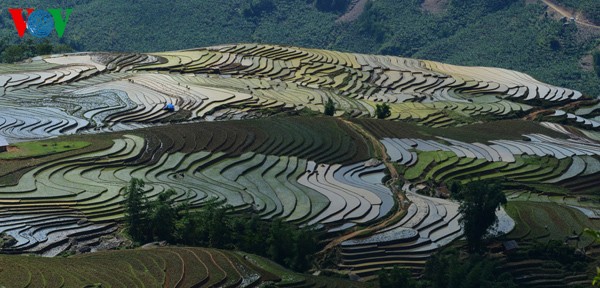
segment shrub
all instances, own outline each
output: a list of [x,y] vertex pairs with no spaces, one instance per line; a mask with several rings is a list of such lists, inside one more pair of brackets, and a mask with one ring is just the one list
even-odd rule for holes
[[498,220],[495,212],[499,207],[507,202],[500,183],[493,181],[488,180],[472,182],[458,188],[459,192],[453,196],[461,202],[459,210],[463,217],[460,221],[463,227],[466,240],[469,247],[473,252],[480,252],[483,238],[487,235],[488,229]]
[[326,12],[342,12],[346,10],[351,1],[349,0],[315,0],[314,3],[315,6],[318,10]]
[[382,270],[379,274],[379,284],[380,288],[393,288],[397,287],[408,288],[416,287],[416,281],[412,279],[410,271],[405,269],[401,269],[396,266],[391,270]]
[[260,17],[262,14],[271,12],[276,9],[276,6],[273,0],[251,0],[253,1],[248,1],[243,9],[243,15],[248,18],[253,17]]
[[331,98],[329,99],[325,105],[325,107],[324,114],[329,116],[333,116],[335,113],[335,105]]
[[384,119],[390,116],[391,115],[390,106],[386,103],[382,103],[384,104],[377,104],[376,107],[376,115],[378,119]]

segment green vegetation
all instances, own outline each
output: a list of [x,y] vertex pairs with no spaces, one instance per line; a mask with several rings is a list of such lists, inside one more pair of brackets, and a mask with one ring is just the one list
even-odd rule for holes
[[328,116],[333,116],[335,113],[335,105],[332,99],[328,99],[328,100],[325,105],[324,110],[324,114]]
[[143,188],[144,184],[143,180],[134,178],[130,182],[128,187],[126,187],[125,194],[125,222],[127,231],[132,238],[137,241],[144,240],[146,237],[147,230],[146,226],[149,219],[148,210],[148,205],[147,200],[145,200],[143,196],[144,192]]
[[514,288],[518,287],[514,282],[511,274],[504,272],[500,272],[500,266],[498,262],[478,255],[461,255],[460,251],[455,249],[447,249],[435,255],[428,261],[423,277],[417,280],[413,279],[411,273],[407,270],[395,267],[390,270],[379,272],[379,283],[381,288],[392,288],[396,287],[409,288],[477,288],[481,287],[498,288]]
[[[592,236],[596,242],[600,242],[600,231],[593,230],[588,228],[586,228],[585,231],[588,235]],[[596,286],[600,286],[600,268],[596,268],[596,275],[593,280],[592,283],[592,285]]]
[[593,66],[596,73],[599,78],[600,76],[600,50],[595,50],[592,55],[593,55]]
[[583,233],[584,228],[590,228],[600,230],[600,225],[595,221],[590,219],[580,212],[575,209],[554,203],[536,201],[532,196],[530,199],[524,197],[511,200],[506,207],[506,212],[516,221],[516,227],[507,237],[527,241],[542,241],[557,240],[562,241],[573,236],[581,236],[577,247],[584,247],[592,243],[593,239],[588,235]]
[[489,228],[497,221],[496,210],[502,205],[508,203],[502,189],[500,182],[484,181],[474,181],[463,186],[457,183],[452,183],[451,190],[453,197],[461,202],[459,210],[463,217],[461,221],[470,251],[480,252],[482,247],[483,238],[487,235]]
[[414,180],[421,176],[428,166],[438,158],[438,152],[419,152],[418,155],[418,160],[416,164],[406,169],[404,176],[407,180]]
[[561,4],[565,5],[568,7],[582,12],[583,15],[588,19],[598,24],[600,23],[600,2],[593,0],[556,0]]
[[412,277],[411,272],[405,269],[401,269],[396,266],[389,270],[383,270],[378,274],[379,286],[381,288],[395,288],[399,287],[406,288],[411,288],[416,287],[417,283]]
[[576,252],[576,248],[565,245],[564,241],[556,240],[551,240],[543,243],[535,243],[522,251],[522,252],[509,255],[508,259],[522,258],[526,253],[526,258],[531,259],[540,259],[548,261],[556,261],[562,265],[563,265],[566,271],[576,272],[587,266],[587,261],[585,256]]
[[343,12],[347,9],[349,4],[350,4],[351,0],[314,0],[313,3],[317,9],[321,11],[336,12]]
[[9,152],[0,153],[0,159],[5,160],[20,159],[44,156],[73,150],[82,149],[92,144],[90,142],[80,141],[35,141],[33,142],[28,142],[16,143],[12,145]]
[[[567,25],[545,16],[545,8],[540,4],[526,4],[527,1],[492,1],[486,0],[450,1],[440,13],[431,13],[421,8],[422,0],[397,1],[393,0],[370,1],[358,19],[349,23],[336,23],[337,18],[347,9],[349,0],[253,0],[178,2],[177,7],[166,12],[163,8],[175,5],[170,1],[139,0],[132,3],[115,1],[78,1],[69,3],[74,8],[62,41],[80,51],[160,51],[239,42],[257,42],[331,49],[367,53],[378,53],[420,58],[460,64],[509,68],[525,72],[545,82],[580,90],[590,95],[600,95],[600,80],[593,73],[582,70],[577,61],[592,50],[596,45],[593,39],[582,36],[574,25]],[[581,9],[591,20],[598,19],[598,0],[563,0],[559,2]],[[10,17],[2,17],[0,35],[8,38],[11,43],[20,43]],[[46,1],[36,0],[27,3],[39,9],[55,7]],[[18,6],[23,3],[16,0],[5,1],[6,6]]]
[[0,63],[12,63],[40,55],[46,55],[60,53],[73,52],[73,49],[66,44],[63,43],[55,44],[47,40],[37,40],[27,39],[23,41],[12,44],[9,44],[8,38],[0,40]]
[[[33,158],[18,158],[7,160],[0,159],[0,165],[3,167],[0,170],[0,183],[3,185],[10,185],[18,182],[20,177],[29,170],[44,164],[64,158],[106,149],[112,146],[113,144],[112,140],[115,134],[103,134],[99,135],[69,136],[64,138],[60,137],[55,141],[72,143],[75,142],[88,142],[92,144],[82,149],[65,151],[65,152],[46,155]],[[10,153],[0,153],[0,155],[5,156]]]
[[251,1],[247,1],[243,7],[242,10],[243,15],[248,18],[253,17],[261,17],[266,13],[270,13],[276,8],[275,3],[271,0],[253,0]]
[[7,287],[215,287],[219,286],[236,287],[249,283],[258,287],[305,287],[304,285],[319,287],[370,287],[372,285],[335,278],[321,277],[295,273],[259,256],[215,249],[188,247],[163,247],[148,249],[136,249],[99,252],[67,257],[32,257],[0,254],[0,264],[3,268],[0,272],[0,283]]
[[397,121],[386,121],[371,119],[353,119],[352,121],[359,123],[378,138],[392,137],[397,138],[413,138],[435,140],[437,136],[467,142],[479,142],[484,143],[491,140],[505,139],[508,140],[521,140],[525,134],[542,133],[551,137],[561,139],[567,136],[547,128],[534,121],[514,120],[509,120],[487,121],[483,123],[470,124],[458,127],[453,127],[437,128],[420,126],[412,123]]
[[[234,155],[238,155],[248,152],[254,152],[269,155],[275,155],[296,156],[300,158],[310,159],[322,163],[334,163],[347,164],[362,160],[370,159],[369,149],[363,138],[355,131],[338,119],[313,115],[312,117],[274,117],[250,120],[197,123],[173,126],[154,127],[149,129],[141,130],[150,139],[153,146],[163,142],[167,143],[176,142],[183,144],[182,151],[187,152],[207,151],[216,152],[224,152]],[[178,151],[176,146],[169,150],[174,153]]]
[[391,114],[391,113],[389,104],[385,103],[381,104],[377,104],[375,113],[377,118],[380,119],[384,119],[392,115]]
[[514,282],[512,276],[508,273],[499,271],[500,265],[495,261],[491,259],[477,255],[461,255],[460,251],[453,249],[447,249],[435,255],[427,264],[425,272],[425,278],[428,282],[426,287],[441,288],[472,288],[479,287],[502,288],[514,288],[518,287]]
[[294,225],[278,220],[269,221],[261,220],[256,213],[235,213],[231,207],[223,206],[215,200],[207,202],[200,211],[191,210],[189,204],[175,205],[172,198],[176,193],[172,190],[163,191],[155,200],[147,200],[143,198],[145,184],[143,180],[133,178],[126,189],[125,210],[125,222],[129,235],[136,241],[140,243],[164,240],[174,244],[191,245],[205,247],[235,249],[268,257],[274,261],[298,271],[305,271],[311,267],[312,255],[318,251],[318,242],[316,232],[308,227],[300,228]]
[[[572,246],[574,239],[568,240],[558,240],[526,242],[519,242],[519,247],[506,255],[505,262],[503,270],[508,271],[515,277],[519,287],[526,287],[530,286],[547,287],[552,284],[562,287],[588,287],[591,281],[590,265],[593,261],[580,250]],[[519,277],[522,275],[527,275],[527,277]]]

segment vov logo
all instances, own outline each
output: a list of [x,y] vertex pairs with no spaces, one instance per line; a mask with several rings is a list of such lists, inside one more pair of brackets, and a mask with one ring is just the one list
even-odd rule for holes
[[[65,9],[64,18],[63,18],[61,9],[36,10],[32,8],[8,8],[10,14],[11,14],[15,27],[20,38],[24,37],[25,30],[27,30],[32,36],[40,38],[48,37],[52,32],[54,28],[59,38],[63,36],[70,15],[73,9]],[[24,11],[26,12],[26,16],[24,16]]]

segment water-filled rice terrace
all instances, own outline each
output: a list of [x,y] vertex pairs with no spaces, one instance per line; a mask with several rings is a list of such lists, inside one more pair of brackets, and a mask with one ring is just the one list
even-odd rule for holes
[[[600,102],[577,91],[542,83],[523,73],[497,68],[455,66],[431,61],[269,45],[241,44],[157,53],[83,53],[37,57],[18,64],[0,65],[0,136],[12,144],[37,140],[84,141],[91,145],[54,154],[0,159],[0,231],[15,240],[1,252],[14,254],[27,253],[55,256],[77,245],[96,246],[100,237],[118,232],[123,215],[123,187],[133,178],[145,179],[145,196],[150,200],[166,189],[175,189],[177,202],[187,202],[197,209],[213,199],[242,211],[256,213],[265,220],[280,219],[301,226],[315,227],[324,233],[323,243],[338,261],[328,269],[369,279],[381,269],[399,266],[421,271],[433,253],[463,237],[457,202],[448,199],[448,181],[501,180],[510,203],[497,213],[500,220],[493,233],[526,245],[535,241],[565,238],[586,228],[600,228],[599,180],[600,166]],[[23,285],[42,286],[33,283],[73,283],[108,283],[106,277],[89,273],[90,263],[123,257],[117,265],[104,272],[131,271],[122,275],[126,287],[163,285],[173,287],[203,286],[252,286],[272,276],[237,253],[195,247],[136,251],[91,254],[74,257],[81,265],[50,259],[29,260],[0,273],[0,278],[29,275]],[[48,263],[77,266],[79,277],[59,275],[44,268]],[[377,104],[388,103],[391,114],[385,119],[375,120]],[[329,99],[336,105],[335,117],[321,116]],[[326,285],[310,277],[295,283],[301,286]],[[579,278],[560,277],[558,285],[577,283]],[[542,286],[549,283],[524,279],[522,285]],[[584,235],[579,248],[593,243]],[[174,111],[163,109],[173,103]]]

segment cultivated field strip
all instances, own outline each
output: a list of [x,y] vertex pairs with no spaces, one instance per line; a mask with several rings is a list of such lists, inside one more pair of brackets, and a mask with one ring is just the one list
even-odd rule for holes
[[[325,287],[363,287],[363,285],[339,279],[320,278],[298,274],[284,270],[276,264],[257,256],[240,254],[230,251],[202,248],[155,248],[147,249],[98,252],[66,258],[62,257],[51,258],[43,257],[25,257],[0,255],[0,265],[4,267],[0,273],[0,283],[10,283],[16,287],[84,287],[94,285],[100,285],[109,287],[254,287],[269,282],[282,287],[304,287],[308,286]],[[282,270],[289,279],[270,272]]]
[[[353,273],[362,277],[375,275],[381,268],[399,266],[415,270],[422,270],[425,266],[425,262],[430,258],[432,254],[442,247],[461,237],[463,233],[459,222],[461,217],[458,211],[459,203],[437,198],[427,197],[416,193],[417,188],[407,184],[402,187],[407,192],[407,198],[412,202],[403,218],[396,223],[385,228],[373,235],[363,238],[358,238],[346,241],[341,244],[341,255],[342,259],[339,265],[340,269],[349,270]],[[514,222],[508,217],[504,211],[497,211],[500,225],[494,227],[496,234],[506,234],[514,228]]]
[[467,143],[442,137],[438,138],[450,145],[444,144],[434,140],[386,138],[381,139],[392,159],[390,160],[405,164],[410,163],[414,157],[414,150],[431,152],[436,151],[445,151],[454,153],[458,158],[469,158],[484,159],[490,162],[504,162],[515,163],[515,155],[526,155],[542,157],[549,156],[559,159],[563,159],[575,156],[600,156],[600,145],[591,141],[583,141],[557,139],[542,134],[524,135],[530,141],[508,140],[492,140],[490,145],[479,143]]
[[[125,130],[173,121],[222,120],[261,117],[266,111],[307,109],[323,112],[325,103],[333,99],[338,115],[357,117],[374,117],[377,103],[388,102],[392,111],[389,119],[415,121],[423,125],[441,127],[458,125],[473,117],[513,118],[528,112],[541,103],[552,106],[576,101],[583,96],[579,92],[542,83],[525,74],[509,70],[480,67],[462,67],[421,60],[269,45],[243,44],[201,48],[182,51],[142,54],[114,53],[78,53],[37,57],[20,64],[0,66],[0,134],[12,140],[50,137],[57,134]],[[574,114],[564,112],[566,119],[584,128],[598,129],[597,120],[584,118],[585,113],[594,111],[593,106]],[[163,109],[169,102],[175,105],[175,111],[169,112]]]
[[[592,140],[580,138],[562,139],[550,137],[542,134],[523,135],[529,140],[490,140],[491,144],[469,143],[438,136],[437,141],[412,138],[385,138],[381,140],[384,145],[391,160],[406,167],[403,177],[410,181],[433,181],[437,183],[448,183],[448,181],[458,180],[464,183],[477,180],[492,179],[500,179],[507,183],[511,182],[515,189],[530,189],[537,186],[537,189],[548,190],[554,193],[563,193],[567,192],[580,194],[591,193],[597,190],[600,168],[600,145]],[[519,183],[532,186],[519,188]],[[570,204],[579,207],[586,204],[574,204]]]
[[[595,119],[587,119],[584,117],[571,113],[567,113],[566,111],[562,110],[556,110],[554,114],[550,116],[553,118],[559,118],[563,120],[570,121],[574,122],[586,128],[591,128],[595,129],[600,127],[600,121],[599,121]],[[581,114],[586,114],[586,113],[585,109]],[[580,111],[582,110],[577,110]]]
[[[114,140],[114,145],[106,150],[62,159],[42,165],[27,172],[21,179],[18,184],[0,187],[0,203],[7,211],[5,215],[0,217],[0,230],[14,237],[18,242],[12,248],[15,252],[24,251],[56,255],[72,235],[84,235],[88,229],[96,234],[112,232],[113,224],[92,224],[87,220],[110,223],[123,217],[123,189],[132,178],[143,179],[146,183],[144,194],[147,199],[152,199],[167,189],[175,189],[175,201],[179,203],[186,202],[198,207],[208,200],[214,199],[237,210],[252,210],[264,219],[279,218],[302,225],[316,225],[345,230],[352,226],[345,223],[367,223],[386,216],[391,210],[393,199],[390,191],[380,184],[384,174],[382,166],[368,167],[362,162],[349,166],[320,164],[293,156],[280,156],[246,152],[238,156],[232,156],[223,152],[200,151],[196,152],[158,152],[152,156],[144,156],[150,146],[144,138],[132,135],[127,135]],[[36,208],[50,211],[55,208],[68,209],[73,216],[68,216],[60,210],[54,212],[34,212]],[[20,222],[10,213],[18,213],[27,218]]]
[[[463,183],[498,178],[515,208],[506,208],[518,224],[509,237],[519,239],[559,239],[570,234],[569,225],[596,227],[588,220],[600,217],[600,206],[594,203],[600,182],[600,102],[573,90],[542,83],[523,73],[503,69],[449,65],[432,61],[271,45],[238,44],[159,53],[79,53],[37,57],[18,64],[0,65],[0,135],[11,143],[74,134],[105,141],[91,144],[87,153],[66,152],[36,159],[0,160],[6,169],[0,189],[0,231],[15,240],[3,252],[53,256],[88,245],[94,248],[101,236],[115,233],[123,216],[124,188],[133,177],[145,180],[144,197],[151,200],[170,188],[175,191],[174,201],[199,208],[212,199],[232,206],[235,211],[250,211],[266,220],[277,219],[325,231],[327,240],[353,235],[339,244],[339,269],[354,275],[370,277],[382,268],[398,266],[421,271],[432,254],[462,236],[457,202],[425,196],[449,197],[452,180]],[[78,256],[70,274],[51,273],[35,259],[25,259],[0,272],[0,283],[7,278],[29,287],[48,286],[84,286],[93,282],[116,287],[253,287],[278,278],[263,263],[249,255],[200,248],[171,248],[137,251],[115,260],[113,252]],[[348,287],[348,283],[287,275],[279,285],[283,287]],[[569,215],[550,233],[535,222],[530,202],[542,207],[535,214],[556,218],[556,210]],[[516,226],[504,210],[498,212],[501,220],[495,230],[504,234]],[[379,104],[388,103],[390,115],[384,120],[373,120]],[[389,178],[395,174],[372,156],[390,158],[401,179]],[[330,100],[335,104],[334,116],[365,119],[344,119],[320,116]],[[401,187],[407,196],[404,204],[383,182]],[[363,227],[378,227],[364,234]],[[173,112],[163,108],[173,103]],[[88,133],[115,132],[92,136]]]

